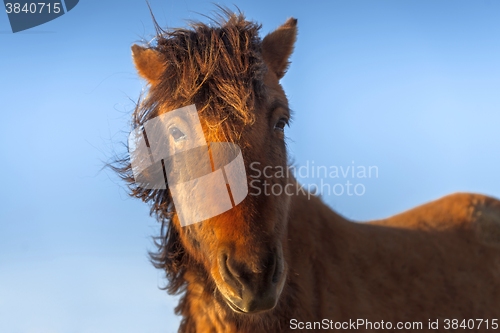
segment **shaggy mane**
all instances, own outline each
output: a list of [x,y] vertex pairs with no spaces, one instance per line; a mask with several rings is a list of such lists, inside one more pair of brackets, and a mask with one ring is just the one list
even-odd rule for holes
[[[132,128],[140,127],[148,120],[158,116],[162,105],[166,105],[171,109],[194,104],[204,119],[217,126],[231,126],[231,130],[223,131],[229,135],[236,133],[234,126],[251,124],[254,120],[254,112],[255,104],[264,93],[263,77],[266,70],[261,54],[261,40],[259,36],[260,25],[246,20],[242,13],[235,14],[226,9],[221,8],[222,13],[215,18],[210,25],[199,22],[190,23],[190,29],[162,29],[153,17],[156,30],[155,44],[147,46],[161,53],[166,65],[159,84],[151,87],[147,93],[140,97],[132,117]],[[132,197],[138,198],[151,205],[150,214],[155,216],[161,224],[160,235],[153,238],[157,252],[150,252],[150,257],[154,266],[165,271],[168,283],[165,289],[172,295],[184,293],[186,284],[184,276],[187,267],[199,267],[199,263],[193,263],[181,244],[178,230],[171,224],[174,208],[168,186],[166,190],[156,190],[140,188],[135,183],[130,162],[130,155],[116,161],[112,167],[128,185]],[[184,314],[185,310],[185,294],[176,310],[176,314]],[[228,137],[227,142],[236,138]],[[205,274],[200,267],[200,274]]]

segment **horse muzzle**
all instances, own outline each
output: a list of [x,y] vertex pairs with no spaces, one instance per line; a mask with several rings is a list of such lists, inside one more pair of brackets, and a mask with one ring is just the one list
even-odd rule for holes
[[252,314],[273,309],[276,305],[281,294],[285,279],[283,257],[281,251],[273,251],[268,257],[263,260],[263,269],[256,272],[251,270],[248,266],[232,258],[227,250],[220,250],[218,257],[218,269],[224,284],[217,283],[218,289],[224,297],[227,304],[234,312],[241,313]]

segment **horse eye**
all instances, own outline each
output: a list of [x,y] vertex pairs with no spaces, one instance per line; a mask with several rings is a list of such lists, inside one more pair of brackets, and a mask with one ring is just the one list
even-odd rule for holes
[[280,118],[276,124],[274,128],[274,130],[282,132],[284,132],[284,129],[288,122],[286,118]]
[[169,129],[170,135],[175,141],[178,141],[185,138],[186,136],[183,132],[176,127],[172,127]]

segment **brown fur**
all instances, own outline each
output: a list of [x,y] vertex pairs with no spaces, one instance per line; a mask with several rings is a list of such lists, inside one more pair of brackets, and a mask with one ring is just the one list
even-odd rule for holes
[[[118,171],[130,185],[132,195],[152,204],[151,210],[162,223],[161,233],[157,240],[158,252],[151,255],[155,266],[165,270],[169,282],[167,289],[172,294],[183,294],[176,312],[184,318],[178,332],[290,332],[290,319],[301,321],[319,321],[325,318],[338,321],[361,318],[376,321],[423,321],[425,330],[428,319],[494,319],[500,316],[500,201],[485,196],[470,194],[451,195],[387,219],[368,223],[354,223],[333,212],[316,196],[308,200],[306,193],[290,196],[249,196],[239,205],[228,212],[194,225],[180,227],[168,190],[145,190],[134,185],[129,163],[126,158]],[[208,142],[223,141],[235,142],[241,147],[246,164],[257,160],[261,165],[286,166],[287,160],[283,135],[273,127],[278,120],[290,118],[287,99],[278,81],[285,73],[296,36],[296,20],[291,19],[261,41],[258,35],[259,26],[245,20],[243,16],[226,12],[228,18],[211,27],[197,22],[187,30],[158,31],[157,46],[133,47],[134,60],[139,73],[151,84],[148,95],[139,103],[133,118],[133,126],[140,126],[147,120],[169,110],[196,103]],[[279,297],[275,307],[267,311],[245,314],[232,311],[224,296],[233,291],[224,280],[217,257],[221,250],[228,254],[228,264],[256,280],[270,268],[266,258],[274,256],[284,265],[276,286]],[[291,178],[272,178],[273,184],[300,186]]]

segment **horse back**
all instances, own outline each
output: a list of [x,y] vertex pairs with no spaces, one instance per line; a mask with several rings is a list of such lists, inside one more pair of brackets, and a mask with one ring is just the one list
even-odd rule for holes
[[383,220],[371,222],[370,224],[392,227],[428,231],[434,231],[463,232],[473,236],[479,242],[486,245],[500,248],[500,200],[479,194],[463,193],[452,194]]

